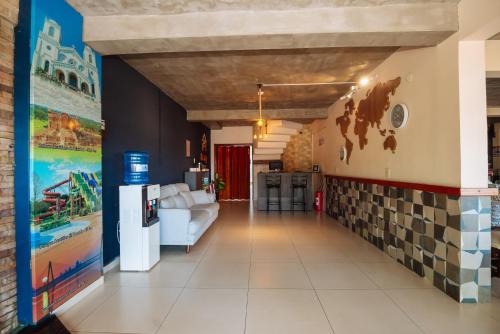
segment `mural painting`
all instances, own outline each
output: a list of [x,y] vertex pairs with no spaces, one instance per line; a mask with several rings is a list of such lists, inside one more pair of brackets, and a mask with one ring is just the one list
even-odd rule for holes
[[395,137],[395,131],[391,129],[381,129],[381,122],[383,117],[389,109],[390,105],[390,95],[394,95],[401,82],[401,78],[399,77],[386,82],[377,83],[374,88],[367,92],[365,98],[360,100],[357,107],[353,99],[351,99],[344,105],[345,109],[344,114],[336,119],[336,125],[340,127],[341,134],[345,141],[345,146],[347,153],[346,161],[348,165],[354,146],[353,142],[348,137],[347,133],[352,121],[351,117],[354,113],[354,133],[358,138],[359,147],[362,151],[368,143],[367,135],[369,127],[373,128],[376,126],[381,136],[385,138],[383,145],[384,150],[389,150],[394,154],[397,146],[397,141]]
[[30,149],[31,247],[33,322],[39,320],[96,280],[102,275],[102,213],[101,134],[100,57],[90,48],[82,43],[82,17],[62,0],[40,0],[34,2],[32,20],[35,34],[31,44]]
[[207,138],[205,132],[204,132],[202,136],[201,142],[201,146],[200,161],[206,165],[208,165],[208,143]]

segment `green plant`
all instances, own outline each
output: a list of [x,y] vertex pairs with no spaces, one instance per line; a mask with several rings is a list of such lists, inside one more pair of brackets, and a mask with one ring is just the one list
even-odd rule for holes
[[215,190],[217,193],[225,189],[225,183],[221,177],[220,177],[218,173],[215,174],[214,182],[213,180]]

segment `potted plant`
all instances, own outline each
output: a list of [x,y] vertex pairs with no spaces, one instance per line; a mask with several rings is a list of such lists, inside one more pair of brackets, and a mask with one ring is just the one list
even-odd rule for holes
[[213,183],[217,201],[219,200],[219,193],[225,189],[225,183],[219,175],[220,174],[216,173],[215,176]]

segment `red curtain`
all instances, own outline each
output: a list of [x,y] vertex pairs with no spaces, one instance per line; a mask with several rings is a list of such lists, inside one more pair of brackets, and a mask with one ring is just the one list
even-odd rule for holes
[[216,150],[217,156],[216,172],[219,176],[227,184],[224,190],[220,192],[219,197],[221,199],[249,199],[250,171],[250,146],[218,145]]

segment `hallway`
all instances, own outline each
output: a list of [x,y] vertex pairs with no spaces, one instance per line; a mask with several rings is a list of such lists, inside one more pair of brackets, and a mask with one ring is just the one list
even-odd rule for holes
[[432,286],[430,282],[414,274],[356,235],[326,216],[297,213],[268,214],[251,210],[245,202],[234,203],[222,203],[221,216],[188,255],[180,248],[163,248],[160,262],[150,273],[121,273],[116,269],[105,275],[105,284],[60,317],[65,325],[75,333],[206,333],[229,334],[244,333],[255,334],[276,333],[299,334],[334,333],[338,334],[373,333],[500,333],[499,298],[493,298],[491,304],[460,304]]

